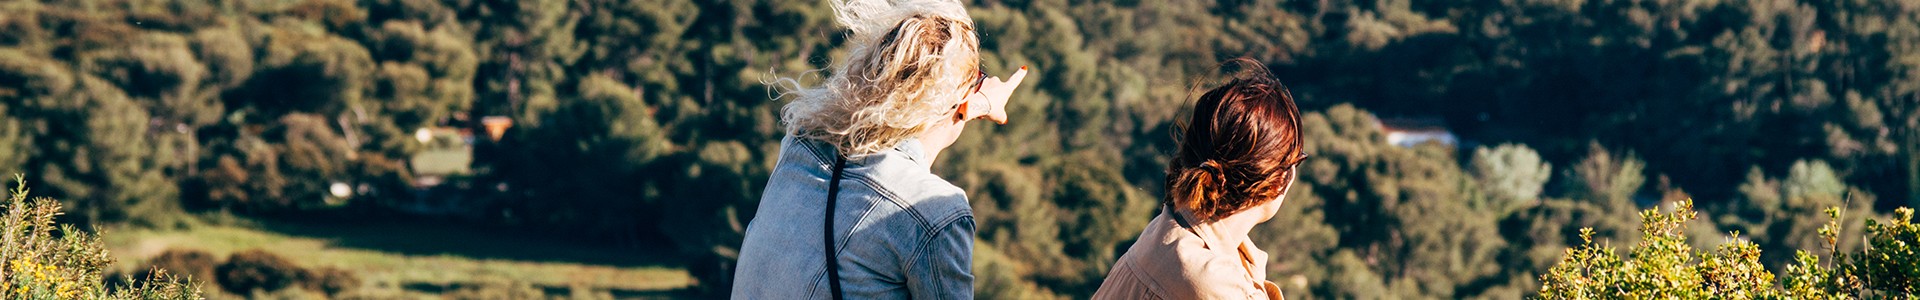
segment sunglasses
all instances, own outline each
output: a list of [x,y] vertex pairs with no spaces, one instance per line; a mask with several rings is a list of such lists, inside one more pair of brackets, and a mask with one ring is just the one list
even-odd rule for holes
[[959,109],[960,105],[966,102],[966,98],[981,91],[985,81],[988,77],[983,68],[976,65],[976,72],[974,81],[969,89],[967,93],[962,94],[960,103],[955,103],[951,109]]
[[1296,131],[1296,135],[1293,141],[1293,147],[1299,151],[1299,155],[1291,164],[1288,168],[1289,170],[1296,169],[1313,155],[1306,150],[1304,143],[1304,133],[1301,128],[1300,116],[1296,113],[1292,118],[1293,127]]
[[984,68],[977,65],[976,68],[976,77],[973,84],[968,93],[963,94],[963,98],[979,92],[988,76],[984,72]]

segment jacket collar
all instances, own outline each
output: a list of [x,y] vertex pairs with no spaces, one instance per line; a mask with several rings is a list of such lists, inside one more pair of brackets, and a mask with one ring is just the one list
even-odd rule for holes
[[901,153],[909,160],[913,161],[925,168],[930,168],[932,162],[927,160],[924,145],[916,138],[907,138],[899,143],[893,150]]
[[[862,165],[872,163],[882,159],[886,156],[897,155],[915,163],[923,169],[930,169],[932,163],[926,157],[924,146],[917,138],[907,138],[898,143],[895,147],[888,151],[858,156],[848,156],[849,163],[855,165]],[[841,152],[831,144],[824,141],[790,135],[786,138],[798,138],[802,144],[808,144],[807,148],[813,152],[823,164],[830,166],[834,160],[836,156],[841,156]]]

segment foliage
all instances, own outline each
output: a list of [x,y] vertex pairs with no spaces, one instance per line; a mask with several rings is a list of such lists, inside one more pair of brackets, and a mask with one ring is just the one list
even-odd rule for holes
[[1541,277],[1540,297],[1547,299],[1683,298],[1688,299],[1841,299],[1911,297],[1920,282],[1914,281],[1915,251],[1909,246],[1920,239],[1911,223],[1912,209],[1898,208],[1895,217],[1884,226],[1870,218],[1866,219],[1867,237],[1873,245],[1858,252],[1841,253],[1835,250],[1839,234],[1840,208],[1828,208],[1825,214],[1834,219],[1818,230],[1829,251],[1835,253],[1835,265],[1821,265],[1819,257],[1802,250],[1797,252],[1796,261],[1779,280],[1761,262],[1762,246],[1745,240],[1735,232],[1730,241],[1709,252],[1697,253],[1687,241],[1686,226],[1699,215],[1690,200],[1674,202],[1671,212],[1649,209],[1642,212],[1641,241],[1623,258],[1609,245],[1594,241],[1592,229],[1582,229],[1583,245],[1566,251],[1566,257]]
[[360,278],[353,271],[332,267],[311,268],[305,274],[305,281],[302,285],[306,290],[320,292],[330,296],[337,296],[343,293],[357,289],[362,283]]
[[1902,295],[1909,297],[1920,295],[1920,266],[1920,251],[1915,248],[1920,242],[1920,227],[1912,223],[1913,210],[1909,208],[1895,210],[1895,217],[1886,224],[1880,224],[1868,219],[1866,228],[1869,247],[1854,256],[1843,272],[1864,278],[1854,281],[1866,283],[1866,289],[1882,291],[1890,295]]
[[500,300],[523,299],[536,299],[545,298],[545,292],[525,282],[492,282],[481,284],[473,285],[460,288],[444,296],[448,299],[475,300]]
[[210,254],[203,251],[178,249],[168,249],[147,260],[147,266],[136,271],[134,278],[146,278],[155,275],[156,270],[168,270],[189,280],[198,280],[202,282],[213,282],[217,280],[215,269],[220,265],[219,259]]
[[[1745,199],[1736,206],[1725,210],[1731,213],[1721,216],[1719,224],[1752,235],[1752,240],[1769,253],[1765,258],[1770,264],[1783,265],[1796,259],[1787,255],[1799,250],[1818,249],[1827,247],[1819,233],[1827,222],[1822,219],[1824,209],[1839,208],[1845,215],[1867,216],[1872,213],[1869,206],[1873,201],[1873,196],[1840,181],[1828,164],[1820,161],[1800,161],[1793,164],[1785,178],[1767,179],[1759,168],[1750,171],[1747,181],[1741,185],[1740,190]],[[1863,240],[1835,239],[1834,251],[1852,251],[1860,248]],[[1860,224],[1854,223],[1834,228],[1836,234],[1844,236],[1861,236],[1863,228]]]
[[[969,7],[983,36],[983,69],[996,75],[1027,65],[1036,73],[1009,105],[1012,121],[1006,126],[974,125],[932,169],[967,190],[977,215],[980,252],[1001,252],[980,275],[980,290],[1086,297],[1155,209],[1166,162],[1191,89],[1216,81],[1215,63],[1244,55],[1269,63],[1305,109],[1307,141],[1314,155],[1280,214],[1252,237],[1275,250],[1268,272],[1294,297],[1466,298],[1524,296],[1584,226],[1598,237],[1628,240],[1646,195],[1674,194],[1684,185],[1713,216],[1690,232],[1743,231],[1765,252],[1759,260],[1777,270],[1816,235],[1818,207],[1843,206],[1850,216],[1883,211],[1920,196],[1920,13],[1915,0],[1863,1],[1297,1],[1263,0],[1176,3],[1035,0],[974,2]],[[733,256],[778,152],[780,104],[764,83],[776,76],[812,80],[846,54],[827,3],[809,1],[559,0],[499,1],[384,0],[192,1],[74,0],[0,3],[0,169],[39,173],[35,188],[74,209],[73,223],[179,227],[181,208],[270,216],[309,214],[395,216],[426,203],[446,203],[461,220],[634,248],[669,249],[712,294],[728,290]],[[432,146],[411,137],[422,127],[479,133],[487,116],[514,120],[500,141],[474,134],[472,174],[443,178],[418,174],[407,162]],[[1474,151],[1439,144],[1400,149],[1384,142],[1381,118],[1436,117]],[[1847,239],[1840,250],[1868,246]],[[445,178],[440,188],[415,188]]]
[[216,272],[221,287],[231,293],[239,295],[251,295],[255,290],[271,292],[298,285],[303,279],[305,270],[285,258],[263,250],[256,249],[234,253],[223,263],[217,267]]
[[1782,296],[1774,286],[1774,275],[1759,262],[1760,249],[1756,244],[1736,239],[1709,252],[1697,253],[1688,242],[1685,227],[1698,216],[1690,199],[1676,203],[1670,213],[1651,208],[1640,213],[1642,221],[1641,240],[1624,259],[1609,246],[1594,242],[1592,229],[1582,230],[1583,245],[1567,251],[1564,259],[1541,277],[1540,297],[1547,299],[1638,298],[1729,299],[1773,299]]
[[1826,215],[1832,219],[1818,231],[1826,244],[1828,253],[1833,253],[1833,263],[1821,265],[1820,258],[1804,250],[1796,251],[1796,264],[1788,268],[1785,284],[1791,293],[1808,297],[1829,298],[1911,298],[1920,294],[1920,262],[1920,252],[1913,247],[1920,243],[1920,227],[1912,223],[1913,209],[1903,207],[1895,210],[1894,215],[1884,225],[1869,217],[1865,221],[1865,239],[1868,245],[1859,251],[1841,253],[1838,249],[1840,223],[1843,213],[1837,208],[1826,209]]
[[[975,297],[983,299],[1063,299],[1064,297],[1040,287],[1036,283],[1020,278],[1024,274],[1028,274],[1032,272],[1027,270],[1030,266],[1017,263],[995,248],[989,247],[978,247],[974,254],[973,267],[975,271],[976,288]],[[977,240],[976,243],[985,243]]]
[[[1500,280],[1506,276],[1497,261],[1499,250],[1508,247],[1495,222],[1504,212],[1472,206],[1479,193],[1472,177],[1454,160],[1452,150],[1433,143],[1407,149],[1387,143],[1374,115],[1347,105],[1338,105],[1323,112],[1306,112],[1302,125],[1314,159],[1304,164],[1300,185],[1307,185],[1315,198],[1323,199],[1319,208],[1310,200],[1300,204],[1299,209],[1324,211],[1323,224],[1309,223],[1301,228],[1307,232],[1330,230],[1337,243],[1327,244],[1326,236],[1300,246],[1317,251],[1274,255],[1293,262],[1297,271],[1278,274],[1280,278],[1295,276],[1315,277],[1315,268],[1339,269],[1343,274],[1319,275],[1340,279],[1313,284],[1315,294],[1340,295],[1353,284],[1385,286],[1377,295],[1388,297],[1468,297],[1478,295],[1491,286],[1479,282]],[[1341,266],[1298,266],[1303,261],[1329,261],[1348,264]],[[1289,234],[1287,227],[1268,227],[1266,234]],[[1351,265],[1357,260],[1341,260],[1335,255],[1350,255],[1365,264]]]
[[5,244],[0,246],[0,297],[12,299],[200,299],[200,293],[196,284],[155,269],[150,275],[127,286],[109,288],[102,273],[113,261],[96,236],[76,229],[70,225],[57,225],[54,220],[64,212],[58,201],[44,198],[29,199],[24,177],[15,175],[15,186],[0,209],[6,214],[0,217],[0,236],[4,236]]
[[1569,177],[1575,179],[1570,182],[1569,193],[1579,198],[1584,198],[1615,209],[1623,209],[1637,206],[1633,198],[1646,182],[1644,172],[1645,163],[1632,153],[1617,156],[1598,143],[1591,143],[1589,156],[1573,167]]
[[332,267],[306,268],[282,256],[260,249],[252,249],[234,253],[223,263],[219,264],[213,271],[221,288],[235,295],[255,295],[259,293],[278,293],[302,289],[306,291],[323,293],[329,296],[336,296],[358,288],[361,283],[359,277],[350,271]]
[[1534,150],[1523,145],[1503,144],[1493,148],[1480,147],[1475,149],[1469,165],[1482,190],[1491,194],[1489,197],[1501,202],[1491,203],[1480,207],[1502,212],[1515,203],[1536,200],[1552,173],[1552,167],[1544,161]]

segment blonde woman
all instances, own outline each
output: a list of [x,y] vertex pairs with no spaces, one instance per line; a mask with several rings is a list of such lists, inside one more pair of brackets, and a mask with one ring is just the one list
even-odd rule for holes
[[1268,74],[1260,63],[1242,58],[1228,62],[1253,69],[1241,77],[1199,96],[1168,168],[1166,181],[1168,193],[1161,213],[1151,221],[1129,249],[1119,258],[1093,299],[1282,299],[1279,288],[1266,279],[1267,254],[1254,245],[1248,236],[1256,226],[1274,217],[1307,155],[1301,135],[1300,114],[1287,89]]
[[833,1],[839,22],[849,28],[850,55],[817,87],[801,87],[792,79],[780,81],[795,100],[784,108],[781,117],[787,128],[780,155],[742,245],[731,296],[736,299],[966,299],[972,296],[971,262],[974,221],[964,191],[930,172],[933,160],[959,137],[967,121],[982,118],[1004,124],[1007,99],[1025,76],[1025,67],[1003,80],[988,76],[979,64],[978,39],[972,19],[957,1],[948,0],[862,1]]

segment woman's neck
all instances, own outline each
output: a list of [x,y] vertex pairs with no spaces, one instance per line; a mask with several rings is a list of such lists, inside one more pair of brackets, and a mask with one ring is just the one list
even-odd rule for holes
[[[1214,235],[1209,237],[1223,244],[1217,247],[1233,248],[1246,241],[1252,229],[1263,222],[1263,215],[1254,209],[1245,209],[1211,221],[1199,222],[1195,225],[1204,225],[1212,228],[1207,232]],[[1198,220],[1188,209],[1180,208],[1175,211],[1190,223],[1194,223]]]

